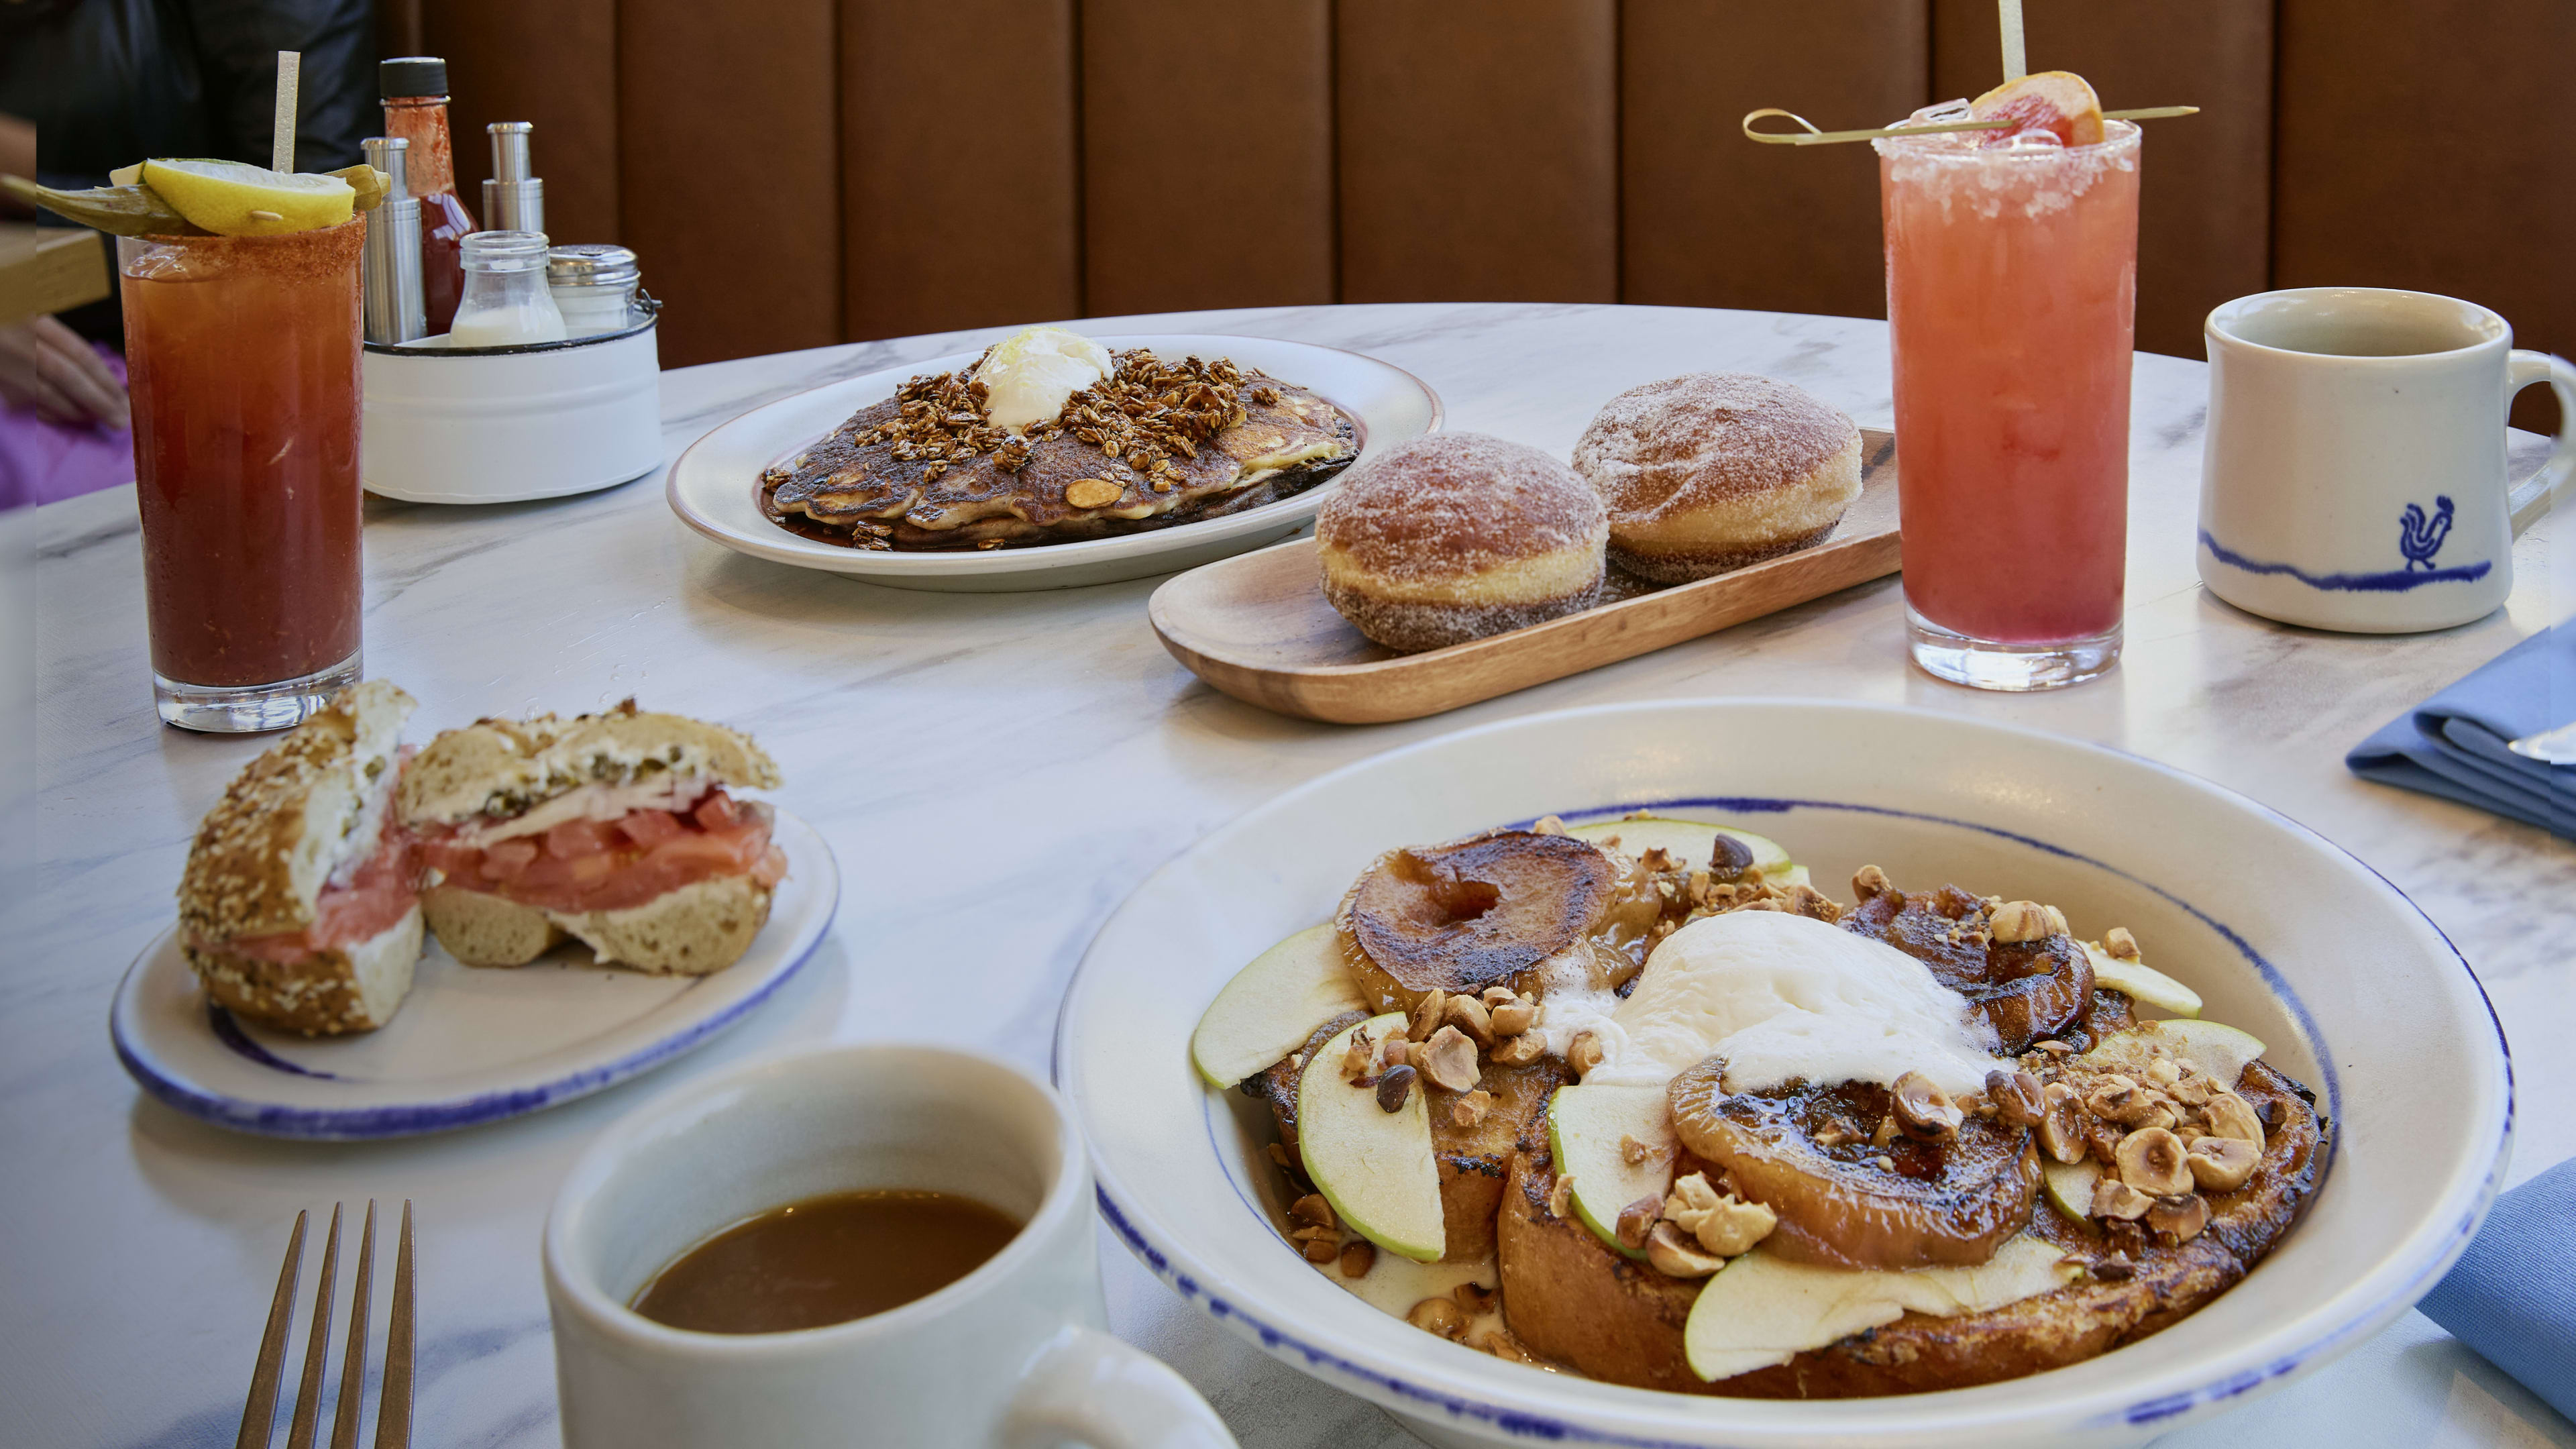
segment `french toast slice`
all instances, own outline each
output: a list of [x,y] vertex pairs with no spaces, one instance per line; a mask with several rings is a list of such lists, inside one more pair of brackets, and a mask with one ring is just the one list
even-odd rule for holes
[[[1555,1088],[1571,1078],[1561,1062],[1549,1056],[1521,1066],[1484,1062],[1477,1089],[1491,1094],[1491,1104],[1478,1120],[1462,1124],[1450,1110],[1457,1097],[1435,1090],[1429,1103],[1433,1148],[1442,1200],[1447,1262],[1475,1261],[1492,1256],[1496,1247],[1496,1226],[1514,1160],[1534,1131],[1544,1138],[1542,1107]],[[1245,1083],[1269,1103],[1278,1125],[1279,1140],[1298,1176],[1307,1175],[1297,1142],[1297,1084],[1303,1072],[1312,1066],[1317,1049],[1364,1014],[1352,1011],[1322,1025],[1301,1050]]]
[[2113,1243],[2043,1204],[2034,1211],[2033,1230],[2095,1271],[2072,1285],[1982,1313],[1947,1319],[1914,1313],[1781,1364],[1709,1384],[1688,1369],[1683,1329],[1704,1280],[1678,1280],[1614,1252],[1576,1218],[1552,1216],[1547,1207],[1556,1179],[1541,1129],[1528,1134],[1505,1194],[1496,1238],[1507,1326],[1528,1350],[1604,1381],[1643,1388],[1739,1397],[1818,1398],[1925,1392],[1989,1383],[2077,1362],[2169,1327],[2241,1279],[2290,1229],[2313,1196],[2327,1161],[2328,1130],[2304,1089],[2259,1060],[2246,1068],[2235,1090],[2272,1125],[2258,1167],[2242,1189],[2206,1195],[2211,1216],[2202,1234],[2175,1247],[2132,1242],[2125,1265],[2112,1262]]

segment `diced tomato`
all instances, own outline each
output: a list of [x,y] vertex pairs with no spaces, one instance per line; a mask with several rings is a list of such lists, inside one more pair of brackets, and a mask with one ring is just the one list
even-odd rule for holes
[[617,833],[612,823],[586,819],[564,821],[542,833],[546,854],[565,859],[606,851],[614,848]]
[[668,812],[656,810],[636,810],[617,823],[617,830],[635,845],[649,850],[684,833],[684,828],[676,817]]
[[773,885],[786,873],[785,855],[770,841],[770,816],[765,806],[743,806],[716,788],[685,812],[637,810],[613,822],[582,820],[561,823],[536,836],[514,838],[479,850],[448,837],[425,842],[423,856],[452,885],[489,891],[526,904],[567,911],[610,910],[634,906],[699,880],[727,874],[748,874],[763,885]]

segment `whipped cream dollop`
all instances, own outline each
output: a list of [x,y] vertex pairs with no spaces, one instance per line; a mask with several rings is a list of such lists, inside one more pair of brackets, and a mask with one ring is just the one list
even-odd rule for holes
[[1908,1071],[1919,1071],[1953,1096],[1981,1088],[1999,1044],[1989,1023],[1918,961],[1888,945],[1804,916],[1772,911],[1737,911],[1692,921],[1657,945],[1631,995],[1596,1033],[1605,1055],[1584,1082],[1658,1087],[1711,1055],[1725,1058],[1727,1086],[1738,1091],[1770,1090],[1795,1077],[1819,1084],[1853,1081],[1891,1084]]
[[1073,394],[1110,376],[1115,364],[1106,349],[1092,339],[1061,328],[1039,327],[1021,331],[996,345],[977,367],[973,376],[987,387],[985,411],[991,424],[1016,433],[1054,418]]

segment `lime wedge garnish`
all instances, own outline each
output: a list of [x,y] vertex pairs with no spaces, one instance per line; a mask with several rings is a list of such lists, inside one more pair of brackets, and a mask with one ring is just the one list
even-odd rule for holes
[[153,160],[143,163],[142,181],[191,223],[220,235],[277,235],[336,226],[352,216],[357,194],[347,181],[335,176],[281,173],[242,163],[203,159]]

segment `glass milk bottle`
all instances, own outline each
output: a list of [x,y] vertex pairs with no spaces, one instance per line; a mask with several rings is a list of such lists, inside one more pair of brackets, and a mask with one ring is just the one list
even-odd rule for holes
[[467,235],[462,244],[464,291],[448,335],[451,348],[491,347],[561,341],[568,337],[567,326],[547,286],[548,240],[541,232],[489,231]]

